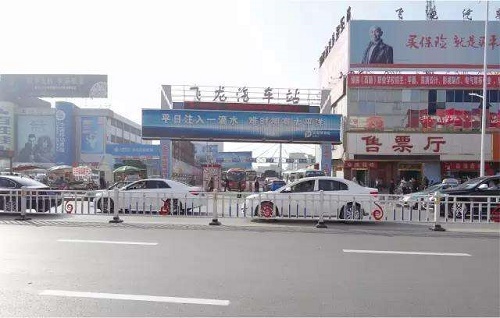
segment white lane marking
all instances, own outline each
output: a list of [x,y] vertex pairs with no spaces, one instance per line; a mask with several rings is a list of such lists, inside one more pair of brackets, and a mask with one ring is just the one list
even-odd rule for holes
[[140,301],[157,302],[172,303],[193,304],[204,305],[225,306],[229,306],[230,302],[229,300],[208,299],[196,298],[169,297],[157,296],[143,295],[121,294],[104,293],[86,292],[81,292],[58,290],[44,290],[38,295],[47,296],[59,296],[64,297],[87,298],[101,299],[122,300],[131,300]]
[[67,239],[59,239],[58,242],[82,243],[87,243],[108,244],[112,244],[133,245],[143,245],[154,246],[159,244],[156,242],[137,242],[117,241],[113,241],[93,240],[87,240]]
[[398,251],[394,251],[372,250],[359,250],[343,249],[344,254],[345,253],[357,253],[364,254],[362,253],[371,254],[391,254],[412,255],[420,255],[441,256],[465,256],[470,257],[471,255],[470,254],[462,253],[448,253],[426,252],[416,252]]

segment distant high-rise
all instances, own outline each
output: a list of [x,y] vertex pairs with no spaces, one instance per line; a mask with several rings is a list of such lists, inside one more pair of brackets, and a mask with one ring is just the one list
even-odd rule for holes
[[429,20],[437,20],[438,18],[436,9],[435,2],[434,0],[427,0],[426,3],[426,19]]

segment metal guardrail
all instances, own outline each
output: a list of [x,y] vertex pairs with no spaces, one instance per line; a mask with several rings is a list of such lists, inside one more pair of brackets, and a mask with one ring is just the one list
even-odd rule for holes
[[500,196],[437,196],[429,195],[412,198],[406,202],[401,195],[351,195],[331,194],[324,192],[279,195],[274,192],[246,193],[232,192],[205,192],[197,194],[176,193],[148,195],[144,192],[130,193],[118,190],[84,191],[58,190],[50,191],[21,189],[0,192],[0,212],[13,213],[20,213],[20,219],[26,219],[30,213],[61,214],[111,215],[114,222],[121,222],[120,216],[133,215],[164,217],[192,217],[211,218],[213,224],[220,224],[219,218],[286,219],[316,219],[321,227],[325,221],[334,220],[361,222],[397,222],[434,224],[434,229],[439,229],[441,224],[452,223],[487,223],[500,222]]

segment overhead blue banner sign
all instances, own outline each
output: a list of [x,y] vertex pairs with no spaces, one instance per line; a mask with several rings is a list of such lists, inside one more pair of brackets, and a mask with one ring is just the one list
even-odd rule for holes
[[164,138],[198,140],[229,141],[281,142],[288,143],[315,143],[328,142],[335,144],[341,144],[341,115],[327,114],[295,113],[261,112],[227,111],[174,110],[164,110],[142,109],[142,138],[147,139],[159,139]]

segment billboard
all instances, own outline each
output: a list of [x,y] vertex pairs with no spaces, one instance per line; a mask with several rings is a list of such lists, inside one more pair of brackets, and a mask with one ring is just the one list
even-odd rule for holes
[[[472,89],[482,89],[483,85],[483,75],[470,75],[458,74],[454,75],[440,74],[348,74],[348,84],[350,88],[373,88],[377,87],[388,88],[423,88],[428,89],[430,85],[433,88],[448,88],[453,89],[457,88]],[[491,89],[498,89],[500,86],[500,75],[487,75],[487,86]]]
[[104,132],[106,122],[104,117],[89,116],[81,117],[81,153],[92,154],[102,154],[104,151]]
[[224,171],[225,170],[232,168],[252,169],[252,151],[248,152],[220,152],[215,155],[215,162],[221,165]]
[[[359,155],[440,155],[442,160],[451,158],[472,159],[477,158],[480,151],[480,134],[440,133],[370,133],[350,133],[347,142],[347,148],[351,153]],[[492,154],[491,147],[487,146],[485,152],[486,160],[491,160]],[[485,144],[491,146],[492,139],[491,134],[485,134]]]
[[16,162],[29,163],[55,163],[55,150],[54,146],[55,128],[55,116],[17,116],[17,154],[15,160]]
[[118,157],[142,158],[146,159],[159,158],[160,156],[160,145],[155,145],[133,144],[106,144],[106,153]]
[[55,115],[55,156],[56,164],[63,165],[72,165],[74,161],[74,155],[75,153],[73,132],[75,128],[74,121],[74,111],[76,107],[74,104],[66,102],[56,102],[55,106],[56,110]]
[[0,82],[0,97],[8,98],[17,97],[48,97],[71,98],[107,98],[107,75],[92,75],[60,74],[2,74]]
[[10,152],[14,150],[14,109],[15,105],[11,103],[7,102],[0,102],[0,157],[7,157],[12,156],[12,152]]
[[332,114],[279,113],[275,112],[253,112],[219,111],[181,110],[164,110],[142,109],[142,138],[147,139],[159,139],[163,138],[222,141],[242,141],[300,143],[316,143],[327,142],[341,144],[341,116]]
[[349,52],[351,68],[439,68],[454,69],[458,68],[475,69],[483,69],[483,49],[485,45],[488,49],[487,61],[490,69],[500,69],[500,21],[490,21],[488,38],[484,39],[484,21],[446,21],[442,20],[424,21],[381,21],[355,20],[350,22],[349,28],[350,36],[350,48]]

